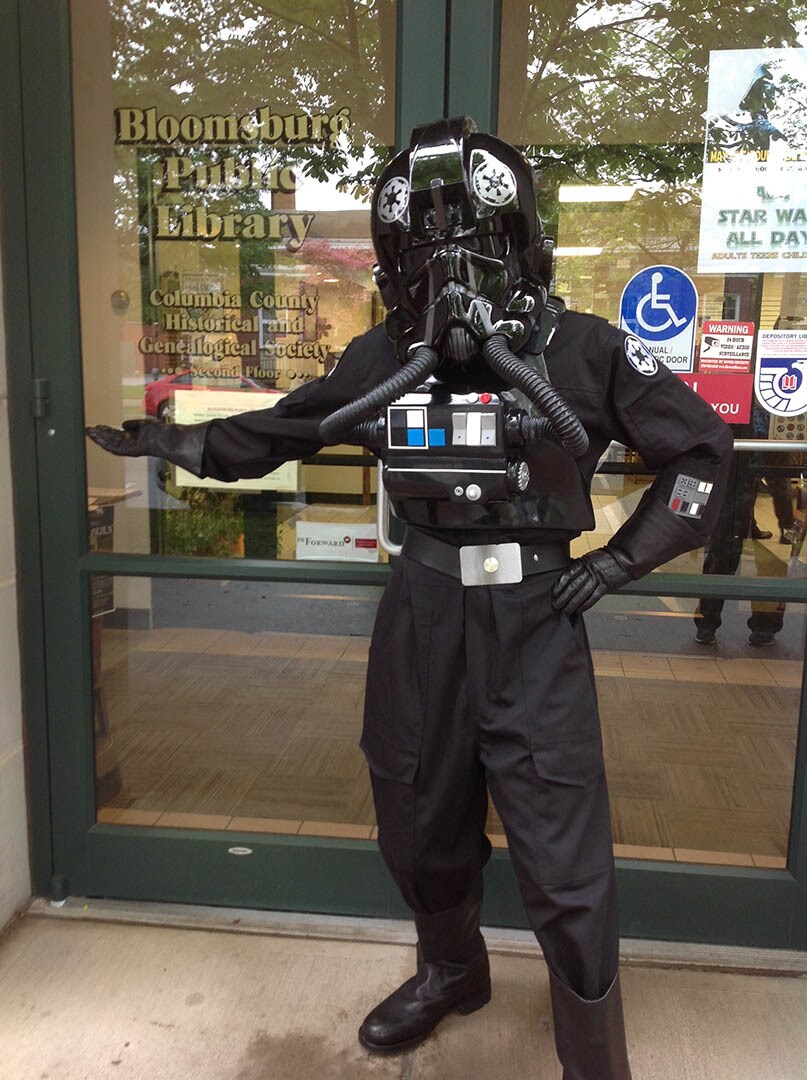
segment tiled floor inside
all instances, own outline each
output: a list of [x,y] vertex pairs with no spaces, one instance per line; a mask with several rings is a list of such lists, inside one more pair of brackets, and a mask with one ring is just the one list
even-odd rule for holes
[[[358,747],[367,637],[166,628],[152,631],[104,631],[105,692],[112,737],[123,783],[99,810],[99,820],[109,823],[374,838],[374,820],[365,763]],[[787,842],[800,686],[800,663],[790,659],[725,658],[594,650],[618,855],[783,867]],[[505,843],[499,818],[491,811],[488,829],[496,846]]]

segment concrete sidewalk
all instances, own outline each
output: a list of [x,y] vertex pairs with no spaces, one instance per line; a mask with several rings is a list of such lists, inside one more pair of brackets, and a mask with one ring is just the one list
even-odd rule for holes
[[[356,1042],[356,1028],[367,1011],[413,970],[413,945],[366,939],[383,931],[357,934],[366,940],[346,940],[351,921],[299,916],[280,933],[227,912],[219,922],[193,928],[193,914],[180,925],[171,925],[172,916],[131,923],[132,911],[92,900],[87,908],[71,900],[72,908],[55,919],[42,903],[14,923],[0,943],[0,1079],[5,1080],[345,1080],[372,1076],[411,1080],[560,1080],[553,1048],[546,969],[526,937],[491,930],[494,995],[491,1004],[471,1017],[450,1016],[421,1048],[397,1058],[369,1058]],[[803,1080],[807,1075],[807,962],[791,953],[790,974],[735,973],[653,965],[641,949],[623,964],[623,983],[634,1080]],[[748,952],[750,968],[766,965],[765,954]]]

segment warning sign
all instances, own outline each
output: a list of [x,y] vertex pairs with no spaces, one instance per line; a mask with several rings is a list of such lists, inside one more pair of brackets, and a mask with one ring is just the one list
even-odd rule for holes
[[754,323],[738,321],[705,321],[702,326],[702,330],[698,368],[700,372],[748,373],[751,369],[754,332]]

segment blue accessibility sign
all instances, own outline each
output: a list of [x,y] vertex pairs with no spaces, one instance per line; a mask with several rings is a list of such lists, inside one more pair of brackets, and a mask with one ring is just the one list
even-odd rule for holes
[[695,330],[698,301],[697,290],[688,275],[673,266],[650,266],[633,276],[623,290],[620,307],[620,327],[640,339],[659,362],[676,371],[693,371]]

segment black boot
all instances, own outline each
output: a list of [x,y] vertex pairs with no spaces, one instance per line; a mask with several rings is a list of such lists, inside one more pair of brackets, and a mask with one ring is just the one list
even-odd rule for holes
[[768,530],[764,530],[759,527],[754,519],[751,526],[750,533],[750,537],[755,540],[760,540],[771,539],[773,535],[772,531]]
[[491,996],[489,964],[485,944],[479,929],[481,895],[472,897],[456,907],[433,915],[417,915],[414,920],[418,934],[418,972],[382,1002],[366,1017],[359,1030],[359,1041],[368,1050],[377,1054],[390,1054],[404,1051],[422,1042],[445,1016],[453,1011],[466,1014],[476,1011],[488,1002]]
[[619,974],[603,997],[592,1001],[582,999],[550,972],[550,984],[557,1054],[563,1066],[563,1080],[632,1080],[627,1054]]

